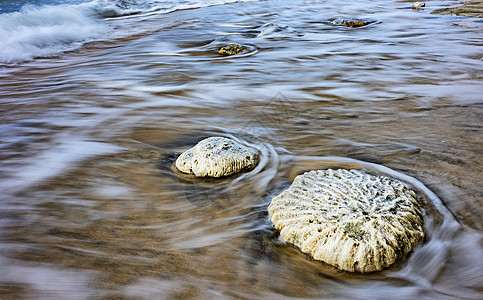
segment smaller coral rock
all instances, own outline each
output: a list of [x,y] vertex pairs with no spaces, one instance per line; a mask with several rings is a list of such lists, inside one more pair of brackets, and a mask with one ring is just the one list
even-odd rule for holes
[[231,55],[235,55],[241,52],[244,49],[240,46],[235,44],[231,44],[223,47],[219,50],[219,54],[228,56]]
[[197,145],[181,154],[176,161],[176,167],[182,172],[190,174],[194,174],[198,177],[218,177],[227,176],[241,171],[246,169],[250,169],[254,167],[258,164],[260,154],[258,150],[250,147],[245,146],[233,140],[222,137],[210,137],[199,142]]
[[415,2],[412,7],[412,9],[418,9],[422,7],[425,7],[425,3],[423,2]]

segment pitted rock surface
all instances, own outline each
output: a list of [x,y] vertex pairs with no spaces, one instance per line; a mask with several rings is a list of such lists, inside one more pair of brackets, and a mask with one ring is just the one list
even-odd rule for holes
[[210,137],[199,142],[197,145],[181,154],[176,161],[176,167],[182,172],[190,174],[194,174],[198,177],[221,177],[230,175],[248,169],[255,167],[259,161],[260,154],[257,149],[249,147],[230,139],[223,137]]
[[329,170],[311,171],[297,176],[290,188],[273,198],[269,207],[269,212],[273,223],[283,239],[299,247],[303,252],[311,254],[314,259],[323,261],[342,270],[362,273],[382,270],[395,262],[397,258],[411,251],[424,238],[422,213],[415,193],[399,181],[382,176],[374,176],[359,170]]

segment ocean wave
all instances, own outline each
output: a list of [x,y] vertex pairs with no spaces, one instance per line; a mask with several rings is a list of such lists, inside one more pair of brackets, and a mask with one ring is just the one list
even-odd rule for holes
[[109,39],[111,35],[109,25],[106,19],[134,15],[154,13],[168,13],[176,10],[197,8],[239,2],[248,2],[257,0],[184,0],[180,1],[122,0],[94,0],[94,1],[78,4],[43,5],[41,6],[28,4],[23,6],[20,11],[0,14],[0,64],[9,64],[27,61],[40,57],[49,57],[61,54],[66,51],[77,49],[88,42]]
[[189,9],[220,5],[241,2],[248,2],[261,1],[259,0],[153,0],[96,0],[97,5],[96,9],[99,14],[104,17],[114,17],[137,14],[141,14],[157,12],[165,13],[177,10]]
[[73,50],[79,47],[85,42],[103,38],[107,30],[107,26],[92,16],[91,6],[87,4],[80,4],[78,5],[50,5],[42,6],[24,5],[20,11],[0,15],[0,38],[2,46],[0,48],[0,63],[12,63],[30,60],[37,57],[42,57],[55,55],[69,50]]

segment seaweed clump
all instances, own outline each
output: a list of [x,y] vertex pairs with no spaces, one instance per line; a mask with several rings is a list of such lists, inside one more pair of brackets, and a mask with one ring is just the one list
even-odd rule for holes
[[334,25],[340,25],[348,27],[361,27],[377,22],[374,20],[354,19],[337,19],[331,22]]
[[218,52],[219,54],[227,56],[234,55],[238,54],[243,51],[243,47],[236,44],[232,44],[225,46],[220,48],[220,49]]
[[361,20],[343,20],[342,23],[347,26],[350,27],[357,27],[366,26],[366,25],[370,24],[370,22]]

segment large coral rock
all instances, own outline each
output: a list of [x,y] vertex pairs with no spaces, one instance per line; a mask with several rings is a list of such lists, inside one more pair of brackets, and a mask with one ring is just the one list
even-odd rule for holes
[[394,263],[396,259],[409,252],[423,239],[423,216],[414,192],[405,187],[401,182],[382,176],[374,176],[358,170],[329,170],[311,171],[297,176],[290,188],[273,198],[268,209],[273,223],[283,239],[299,247],[303,252],[311,254],[314,259],[323,261],[342,270],[364,272],[378,271]]
[[194,174],[199,177],[218,177],[227,176],[247,169],[251,169],[258,164],[260,155],[257,149],[245,146],[233,140],[223,137],[210,137],[199,142],[197,145],[181,154],[176,161],[176,167],[182,172],[190,174]]

